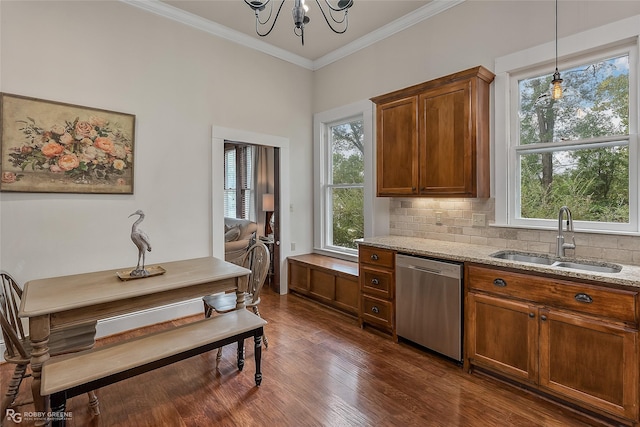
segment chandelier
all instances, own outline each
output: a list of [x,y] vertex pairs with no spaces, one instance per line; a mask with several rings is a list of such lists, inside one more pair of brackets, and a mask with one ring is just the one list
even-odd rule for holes
[[[254,11],[256,20],[256,32],[259,36],[264,37],[270,34],[274,27],[285,1],[281,0],[274,17],[273,12],[273,4],[278,0],[244,0],[247,5]],[[348,25],[348,11],[353,5],[353,0],[339,0],[333,4],[330,0],[324,0],[327,10],[325,10],[319,0],[315,0],[327,24],[332,31],[338,34],[342,34],[346,32]],[[304,46],[304,31],[305,25],[309,23],[311,19],[305,14],[309,11],[309,7],[305,4],[305,0],[294,0],[294,6],[292,9],[292,13],[294,25],[294,34],[300,37]]]

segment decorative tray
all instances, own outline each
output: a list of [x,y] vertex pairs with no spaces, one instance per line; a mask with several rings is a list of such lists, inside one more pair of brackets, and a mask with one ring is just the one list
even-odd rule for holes
[[123,271],[119,271],[116,273],[119,278],[124,281],[139,279],[160,275],[161,275],[167,272],[163,267],[159,266],[153,266],[146,268],[146,269],[149,274],[145,276],[131,276],[131,272],[136,269],[132,269]]

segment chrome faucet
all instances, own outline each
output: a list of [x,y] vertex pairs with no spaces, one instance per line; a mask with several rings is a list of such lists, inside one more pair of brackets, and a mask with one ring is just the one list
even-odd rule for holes
[[566,206],[564,206],[559,209],[558,226],[556,257],[564,257],[566,249],[576,249],[575,240],[575,235],[572,236],[572,243],[565,243],[563,228],[563,217],[566,212],[567,220],[567,231],[573,232],[573,224],[572,215],[570,209]]

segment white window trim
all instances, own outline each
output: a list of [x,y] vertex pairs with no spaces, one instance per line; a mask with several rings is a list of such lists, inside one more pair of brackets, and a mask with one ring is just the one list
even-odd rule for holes
[[350,118],[362,118],[363,122],[364,164],[365,181],[364,188],[364,238],[369,237],[388,234],[389,226],[389,208],[388,199],[376,197],[375,186],[374,116],[375,112],[374,104],[368,100],[364,100],[314,115],[314,252],[352,260],[358,258],[355,250],[341,250],[337,248],[328,246],[325,238],[326,234],[324,230],[328,213],[323,194],[323,184],[327,182],[327,165],[325,153],[328,149],[328,135],[327,130],[329,125]]
[[[510,87],[512,76],[519,73],[523,70],[547,64],[552,73],[555,56],[555,40],[550,42],[495,59],[495,149],[494,165],[506,165],[506,167],[494,167],[495,199],[495,226],[506,227],[557,229],[557,220],[525,221],[515,221],[513,208],[514,204],[510,199],[515,192],[513,187],[516,182],[516,160],[515,151],[510,148],[509,137],[513,125],[510,121],[510,114],[512,98]],[[636,71],[638,68],[638,51],[640,44],[640,14],[629,18],[559,39],[558,44],[558,60],[566,61],[576,56],[581,56],[607,48],[631,42],[636,43],[629,61],[635,61]],[[637,160],[630,163],[630,211],[635,211],[636,215],[630,218],[630,224],[619,227],[611,227],[606,230],[597,227],[597,223],[574,221],[575,229],[596,232],[631,234],[639,234],[638,212],[639,202],[638,169],[638,114],[629,116],[629,157]],[[629,102],[636,107],[636,112],[640,111],[638,75],[630,76],[629,87],[630,93]]]

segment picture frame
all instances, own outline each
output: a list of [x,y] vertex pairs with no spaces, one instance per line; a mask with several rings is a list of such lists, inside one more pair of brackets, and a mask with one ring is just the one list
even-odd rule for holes
[[135,115],[107,110],[11,94],[0,92],[0,192],[74,193],[133,194]]

